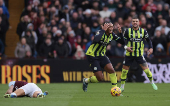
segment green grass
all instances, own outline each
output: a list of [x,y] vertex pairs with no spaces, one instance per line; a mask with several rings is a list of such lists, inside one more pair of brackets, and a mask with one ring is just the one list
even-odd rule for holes
[[110,83],[101,83],[89,84],[88,91],[89,92],[83,92],[82,87],[82,83],[53,83],[51,84],[38,84],[38,85],[43,91],[47,90],[49,91],[49,95],[42,99],[43,98],[31,98],[27,97],[21,98],[3,98],[3,96],[7,89],[7,83],[6,85],[0,84],[0,106],[52,106],[170,106],[170,84],[157,84],[158,86],[158,91],[153,90],[151,85],[150,84],[136,83],[126,83],[125,90],[122,94],[123,94],[123,96],[117,97],[112,97],[110,93],[110,89],[111,85]]

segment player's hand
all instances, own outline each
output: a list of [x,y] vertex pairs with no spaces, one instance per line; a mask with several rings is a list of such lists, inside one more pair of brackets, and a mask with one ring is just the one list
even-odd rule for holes
[[151,47],[148,51],[148,56],[149,56],[153,53],[153,49]]
[[132,47],[127,47],[126,51],[127,50],[128,52],[132,52],[134,51],[130,48],[134,48]]
[[120,25],[118,23],[117,26],[119,33],[122,33],[122,30]]
[[109,24],[107,23],[103,24],[105,25],[101,25],[102,29],[106,31],[109,27]]

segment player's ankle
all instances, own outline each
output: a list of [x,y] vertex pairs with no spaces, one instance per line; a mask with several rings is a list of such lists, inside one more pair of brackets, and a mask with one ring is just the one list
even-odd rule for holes
[[13,92],[13,94],[12,92],[10,97],[12,98],[16,98],[17,97],[16,93]]

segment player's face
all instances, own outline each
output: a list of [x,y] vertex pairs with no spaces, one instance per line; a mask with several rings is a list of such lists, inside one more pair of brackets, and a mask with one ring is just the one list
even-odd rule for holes
[[139,26],[139,19],[132,19],[132,25],[134,28],[138,28]]
[[107,31],[109,34],[113,33],[113,24],[111,23],[109,23],[109,29],[108,27]]

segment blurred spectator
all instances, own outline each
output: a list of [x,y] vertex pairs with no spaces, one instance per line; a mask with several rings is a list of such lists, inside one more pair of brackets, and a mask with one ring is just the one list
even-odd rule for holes
[[24,58],[26,56],[26,52],[29,51],[31,54],[31,50],[29,46],[26,42],[26,39],[25,38],[21,38],[21,42],[17,43],[17,45],[15,51],[15,57],[20,58]]
[[94,22],[93,20],[93,24],[91,28],[91,33],[94,35],[99,29],[100,31],[100,27],[96,19]]
[[38,0],[33,0],[32,8],[36,10],[37,13],[38,11],[38,6],[40,3],[40,1]]
[[86,47],[85,52],[87,51],[93,41],[94,37],[95,36],[91,36],[91,40],[90,41],[86,43]]
[[155,56],[166,56],[166,51],[165,53],[163,45],[159,43],[156,47],[156,48]]
[[152,40],[154,36],[154,28],[151,23],[147,23],[146,25],[146,29],[148,33],[148,34]]
[[34,25],[34,30],[37,30],[41,23],[40,19],[38,18],[40,17],[38,17],[36,12],[35,11],[31,17],[32,24]]
[[57,44],[55,46],[55,51],[57,52],[57,56],[60,57],[67,57],[69,53],[69,51],[68,44],[65,42],[64,42],[63,38],[60,37],[58,40]]
[[76,40],[75,41],[75,45],[74,43],[76,49],[78,45],[79,46],[85,51],[86,47],[86,44],[82,42],[82,40],[81,36],[77,36]]
[[120,2],[119,1],[118,6],[115,12],[116,12],[116,14],[117,18],[121,17],[121,18],[125,19],[126,13],[123,6],[122,2]]
[[84,22],[85,22],[87,26],[91,27],[92,26],[92,22],[91,13],[92,13],[90,9],[86,9],[84,12],[85,16],[84,17]]
[[63,8],[63,12],[61,16],[63,18],[67,21],[65,22],[69,22],[71,17],[70,16],[69,9],[68,5],[65,5]]
[[37,48],[43,43],[44,43],[45,40],[47,36],[48,32],[47,33],[47,28],[45,26],[42,30],[42,32],[38,37],[38,42],[36,46],[37,46]]
[[170,8],[167,15],[165,18],[167,21],[167,26],[170,27]]
[[89,9],[87,8],[90,8],[90,4],[89,0],[81,0],[82,2],[81,1],[81,6],[79,6],[83,8],[83,10]]
[[30,22],[30,20],[28,16],[28,15],[26,15],[21,18],[21,22],[18,24],[17,29],[17,35],[18,33],[20,40],[21,38],[23,30],[24,32],[27,28],[27,26]]
[[[153,16],[151,12],[145,12],[146,16],[146,19],[147,23],[151,23],[152,27],[155,27],[155,18],[154,20]],[[153,28],[153,30],[154,30],[154,29]]]
[[156,5],[153,3],[153,0],[148,0],[148,4],[147,2],[142,8],[142,10],[146,11],[146,10],[149,6],[154,14],[157,9]]
[[77,49],[74,55],[77,60],[84,59],[85,55],[85,54],[82,48],[80,47],[82,46],[77,46]]
[[52,58],[53,57],[53,53],[55,49],[54,50],[54,45],[51,41],[51,39],[46,38],[43,44],[41,44],[40,48],[39,46],[39,51],[38,52],[39,56],[47,58]]
[[166,49],[167,45],[167,42],[165,38],[161,36],[161,31],[160,30],[156,30],[156,35],[153,39],[152,44],[153,42],[153,49],[155,52],[156,48],[156,47],[159,43],[162,44],[165,49]]
[[34,56],[32,56],[30,51],[27,51],[26,54],[25,58],[32,58]]
[[23,11],[21,14],[20,18],[26,15],[28,15],[29,16],[32,8],[31,5],[28,5]]
[[75,44],[74,46],[75,40],[75,34],[73,30],[71,30],[70,32],[69,30],[68,36],[68,40],[70,44],[72,49],[72,53],[76,52],[75,51]]
[[78,14],[79,13],[75,12],[72,14],[72,18],[70,22],[71,26],[73,29],[74,31],[77,27],[79,22],[80,22],[82,21],[78,19]]
[[119,43],[118,42],[115,48],[115,55],[118,56],[123,57],[124,55],[124,47]]
[[99,13],[102,18],[109,17],[110,17],[111,13],[112,12],[108,9],[108,5],[104,5],[103,10],[99,12]]
[[167,21],[166,20],[162,20],[161,25],[161,26],[156,27],[155,32],[158,30],[162,31],[161,30],[163,26],[165,29],[165,34],[167,35],[170,30],[169,26],[168,28],[167,25]]
[[106,48],[106,55],[109,56],[115,56],[115,52],[114,51],[116,50],[112,48],[114,47],[110,45],[112,44],[109,44]]
[[153,4],[154,3],[156,5],[162,4],[160,5],[164,6],[164,0],[154,0]]
[[83,41],[83,43],[85,43],[89,42],[92,35],[91,32],[90,27],[86,27],[84,30]]
[[7,18],[3,13],[3,10],[0,6],[0,38],[2,41],[4,45],[6,45],[5,41],[6,35],[6,33],[9,27],[9,22]]
[[3,10],[3,14],[7,16],[8,20],[9,19],[9,15],[10,17],[8,10],[4,4],[3,0],[0,0],[0,6]]
[[160,4],[158,4],[157,7],[157,9],[155,13],[154,14],[155,17],[158,17],[158,15],[162,15],[164,19],[164,15],[165,16],[163,9],[163,6]]
[[78,26],[75,33],[77,34],[75,35],[81,35],[82,37],[83,34],[82,23],[78,23]]
[[1,39],[0,40],[0,57],[3,56],[4,52],[4,49],[5,47]]
[[113,23],[117,21],[116,13],[113,11],[110,16],[110,21]]
[[[34,37],[34,41],[36,45],[38,41],[38,38],[36,32],[32,29],[34,29],[34,27],[32,23],[29,23],[27,26],[27,30],[30,30],[33,37]],[[25,36],[26,31],[23,31],[22,33],[22,37]]]
[[35,49],[35,41],[33,36],[31,32],[31,30],[27,29],[29,30],[26,30],[24,37],[25,39],[26,37],[26,41],[29,46],[31,49],[33,55],[34,55]]
[[53,38],[54,36],[54,41],[57,41],[57,43],[62,34],[62,31],[61,30],[57,30],[54,34]]

